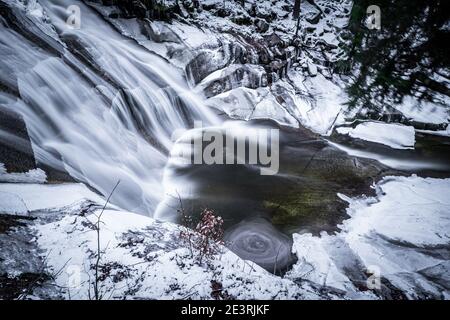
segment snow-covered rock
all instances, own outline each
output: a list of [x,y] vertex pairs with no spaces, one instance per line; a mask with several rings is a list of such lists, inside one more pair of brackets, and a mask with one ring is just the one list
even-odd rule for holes
[[352,137],[383,144],[396,149],[414,149],[415,139],[415,132],[414,127],[391,123],[373,122],[365,122],[357,125],[355,128],[345,127],[340,127],[335,130],[341,134],[347,134]]
[[0,182],[4,182],[27,183],[42,183],[46,182],[47,178],[45,172],[41,169],[32,169],[24,173],[18,173],[14,172],[12,173],[8,173],[3,163],[0,163]]

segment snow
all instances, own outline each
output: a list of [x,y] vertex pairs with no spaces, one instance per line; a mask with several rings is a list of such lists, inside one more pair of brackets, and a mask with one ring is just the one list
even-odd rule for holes
[[[376,299],[378,295],[371,291],[361,291],[357,288],[366,281],[365,270],[374,266],[380,269],[381,275],[411,298],[419,298],[428,295],[439,297],[445,293],[443,286],[444,280],[432,280],[439,278],[448,279],[445,256],[440,255],[438,248],[448,245],[450,234],[450,202],[447,195],[450,190],[450,179],[420,178],[414,175],[410,177],[386,177],[376,185],[377,196],[373,198],[351,198],[339,196],[349,202],[347,213],[351,217],[340,226],[341,231],[333,235],[322,233],[320,237],[309,234],[294,234],[293,252],[298,256],[298,261],[284,278],[273,276],[250,262],[245,262],[224,248],[223,253],[208,266],[195,263],[191,258],[188,251],[179,240],[177,233],[180,227],[128,212],[108,209],[102,215],[101,233],[102,263],[111,266],[110,277],[105,280],[104,289],[114,293],[109,298],[183,298],[188,296],[194,299],[211,298],[211,279],[219,280],[230,295],[240,299],[271,299],[277,294],[276,298],[321,298],[316,288],[325,286],[345,293],[346,298]],[[59,220],[35,225],[39,246],[46,251],[47,263],[54,272],[61,270],[56,279],[56,284],[66,289],[64,297],[87,299],[89,283],[96,250],[96,232],[91,228],[100,210],[95,209],[84,216],[79,215],[79,207],[67,205],[87,198],[100,204],[103,201],[80,184],[56,185],[52,186],[27,184],[0,184],[0,196],[15,194],[15,198],[8,196],[14,204],[10,210],[18,210],[20,201],[31,210],[60,207]],[[79,282],[73,287],[73,270],[78,270]],[[302,286],[294,283],[302,278]],[[436,277],[425,277],[431,273]]]
[[[306,94],[304,96],[296,96],[296,105],[297,109],[300,113],[299,119],[303,125],[322,135],[327,135],[331,134],[333,127],[342,120],[341,113],[344,109],[344,105],[346,98],[345,94],[342,88],[326,78],[320,73],[316,76],[312,78],[306,78],[294,71],[290,71],[289,76],[297,87]],[[311,100],[309,97],[313,97]]]
[[209,105],[225,112],[231,117],[235,119],[247,120],[258,119],[271,119],[282,125],[294,127],[298,127],[298,120],[289,113],[286,108],[279,104],[271,91],[267,88],[252,89],[239,87],[215,96],[209,99],[208,100]]
[[358,138],[364,140],[383,144],[396,149],[414,149],[415,139],[415,132],[414,127],[391,123],[373,122],[365,122],[357,125],[355,128],[343,127],[336,128],[336,131],[341,134],[347,134],[354,138]]
[[12,184],[4,183],[0,183],[0,192],[13,195],[14,199],[22,199],[19,201],[24,204],[29,211],[33,211],[68,206],[84,200],[89,200],[100,203],[104,203],[103,198],[91,191],[83,184],[79,183],[80,184],[71,183],[54,185],[50,184],[41,185],[37,184],[28,184],[16,183]]
[[[323,293],[316,292],[312,284],[308,282],[300,283],[274,276],[252,262],[243,260],[223,247],[221,253],[207,263],[200,264],[191,257],[188,248],[180,241],[179,234],[180,226],[129,212],[107,208],[101,216],[100,231],[101,264],[106,267],[99,273],[106,277],[101,283],[101,291],[106,299],[212,299],[211,281],[219,282],[227,294],[237,299],[319,299]],[[89,299],[89,289],[92,293],[92,282],[97,249],[97,233],[94,228],[103,201],[81,184],[42,185],[38,184],[0,184],[0,196],[4,193],[12,194],[31,210],[41,210],[47,213],[44,220],[41,212],[33,212],[38,222],[31,226],[36,235],[36,242],[45,258],[48,272],[54,276],[56,288],[61,288],[60,295],[66,299]],[[86,206],[86,198],[94,202],[95,206]],[[11,206],[8,210],[12,211],[17,210],[17,206]],[[338,297],[331,293],[328,297]],[[49,218],[53,211],[54,217]]]
[[[397,105],[393,106],[407,117],[419,122],[438,124],[443,123],[448,123],[450,118],[448,106],[433,103],[424,101],[420,102],[415,98],[410,96],[406,96],[403,100],[402,104]],[[450,104],[450,100],[448,103]]]
[[32,169],[27,172],[23,173],[8,173],[3,163],[0,163],[0,182],[7,182],[30,183],[42,183],[46,182],[47,178],[45,172],[41,169]]
[[29,212],[25,204],[21,198],[14,194],[8,193],[10,192],[0,192],[0,213],[2,214],[25,215]]
[[[439,298],[448,297],[449,276],[447,255],[440,249],[448,246],[450,237],[450,201],[448,197],[450,190],[450,179],[420,178],[414,175],[408,177],[386,177],[376,185],[377,196],[373,198],[350,198],[340,195],[350,203],[347,212],[351,217],[340,226],[341,231],[333,235],[323,234],[318,238],[309,234],[294,235],[294,251],[300,260],[288,274],[288,278],[301,277],[346,290],[348,294],[357,293],[356,283],[365,283],[364,272],[368,269],[379,269],[381,276],[402,291],[410,298],[434,297]],[[434,277],[426,276],[434,272]]]
[[[386,177],[375,186],[377,197],[349,198],[341,194],[341,198],[349,202],[348,214],[350,218],[343,222],[338,233],[315,236],[308,234],[293,234],[293,253],[297,255],[298,261],[284,278],[275,276],[249,261],[244,261],[225,248],[211,262],[200,264],[194,260],[179,237],[180,226],[108,207],[102,214],[100,234],[101,264],[105,266],[102,287],[106,299],[180,299],[188,297],[194,299],[211,299],[211,280],[220,282],[227,293],[236,299],[308,299],[327,298],[378,299],[380,290],[360,290],[367,284],[367,269],[379,269],[382,277],[401,290],[410,298],[448,297],[448,261],[442,248],[448,247],[450,236],[450,179],[420,178],[414,175],[409,177]],[[24,214],[28,209],[39,221],[31,227],[36,231],[37,243],[45,256],[49,271],[55,275],[55,282],[66,299],[87,299],[97,250],[97,234],[94,227],[104,200],[80,184],[43,185],[39,184],[0,184],[0,195],[1,211],[11,214]],[[39,220],[41,214],[35,210],[54,212],[54,219]],[[80,209],[87,200],[97,203],[82,213]]]

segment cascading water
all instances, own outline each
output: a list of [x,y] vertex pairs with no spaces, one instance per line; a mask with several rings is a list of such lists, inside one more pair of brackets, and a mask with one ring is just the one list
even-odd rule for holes
[[[56,39],[60,45],[60,57],[41,49],[46,43],[33,43],[14,30],[6,28],[8,21],[0,32],[2,47],[2,70],[11,70],[10,82],[16,80],[19,98],[15,101],[11,99],[5,105],[19,112],[24,116],[33,145],[39,161],[57,167],[62,167],[74,177],[90,185],[105,195],[110,192],[116,181],[121,180],[121,187],[114,193],[111,202],[123,208],[137,212],[151,214],[164,194],[161,188],[162,171],[166,161],[166,155],[172,144],[171,135],[174,130],[188,127],[195,119],[209,125],[220,123],[213,113],[202,104],[201,100],[190,91],[180,72],[161,58],[145,50],[118,33],[89,8],[81,3],[76,3],[81,9],[80,29],[74,31],[66,22],[68,15],[66,10],[74,1],[52,1],[42,3],[55,31]],[[50,43],[55,42],[54,38],[44,37]],[[70,53],[69,48],[82,48]]]

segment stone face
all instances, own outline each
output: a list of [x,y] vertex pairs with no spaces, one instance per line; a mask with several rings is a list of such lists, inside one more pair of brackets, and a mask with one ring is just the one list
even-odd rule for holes
[[265,20],[261,19],[257,19],[255,23],[256,26],[259,32],[263,33],[269,30],[269,25]]
[[[210,74],[215,71],[225,67],[228,63],[228,58],[224,48],[218,48],[214,50],[206,50],[201,52],[196,56],[188,63],[186,67],[186,71],[192,78],[195,84],[199,83],[203,79]],[[218,58],[220,55],[221,59]]]
[[25,122],[20,115],[12,111],[0,107],[0,135],[3,137],[0,140],[0,162],[4,164],[8,172],[26,172],[29,170],[36,168],[36,164],[31,143],[28,134]]
[[204,93],[207,98],[212,97],[221,93],[241,86],[249,88],[255,89],[264,85],[267,80],[266,75],[262,67],[255,67],[244,65],[242,65],[229,72],[224,72],[223,76],[207,85],[204,89]]

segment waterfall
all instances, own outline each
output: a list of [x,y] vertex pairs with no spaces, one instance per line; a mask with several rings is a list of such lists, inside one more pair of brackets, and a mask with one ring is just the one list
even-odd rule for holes
[[[166,60],[124,36],[99,15],[95,10],[81,2],[62,0],[20,2],[16,0],[0,1],[0,55],[0,106],[20,113],[25,121],[35,157],[39,163],[67,172],[77,180],[88,185],[107,197],[119,179],[121,183],[110,199],[111,203],[123,209],[167,220],[176,220],[177,195],[187,199],[190,191],[195,192],[195,182],[187,174],[179,173],[183,168],[183,161],[178,156],[178,150],[188,147],[190,138],[197,137],[205,130],[220,131],[230,126],[216,115],[206,104],[203,97],[190,88],[184,71],[172,65]],[[237,239],[236,251],[245,258],[254,258],[255,250],[264,258],[257,261],[269,270],[275,270],[270,262],[271,258],[280,270],[290,263],[290,241],[271,226],[269,221],[262,219],[250,224],[252,232],[247,232],[246,224],[234,230],[227,240]],[[80,29],[74,29],[66,23],[70,12],[66,9],[75,4],[80,8]],[[257,136],[249,127],[233,122],[231,134],[236,139],[245,139],[247,135]],[[18,137],[7,137],[12,144]],[[201,123],[202,128],[196,128],[195,123]]]
[[[5,92],[0,92],[2,105],[21,113],[26,123],[37,160],[55,168],[64,168],[70,175],[94,188],[106,196],[118,180],[122,181],[110,202],[126,210],[151,215],[163,197],[162,177],[168,154],[173,144],[171,136],[175,130],[189,128],[195,120],[208,125],[221,124],[213,112],[205,106],[202,98],[191,91],[186,82],[182,70],[175,68],[162,58],[148,51],[120,34],[104,20],[91,8],[78,1],[58,0],[40,2],[50,21],[43,22],[41,15],[35,11],[23,16],[24,7],[18,2],[8,1],[13,15],[28,31],[15,28],[11,17],[1,20],[0,41],[1,62],[0,69],[6,71],[0,78],[1,83],[11,87],[12,92],[16,91],[16,98]],[[80,9],[80,29],[73,29],[66,23],[69,14],[67,8],[75,3]]]

